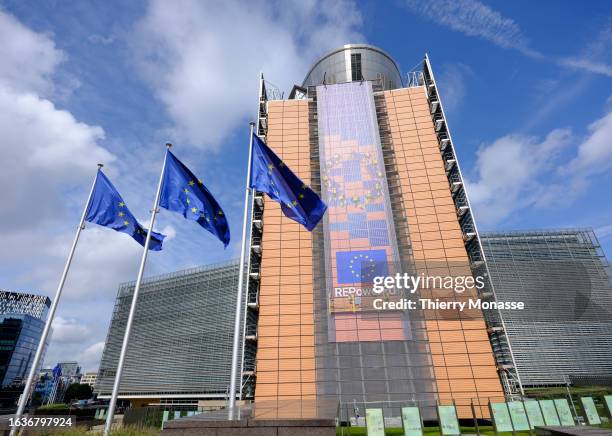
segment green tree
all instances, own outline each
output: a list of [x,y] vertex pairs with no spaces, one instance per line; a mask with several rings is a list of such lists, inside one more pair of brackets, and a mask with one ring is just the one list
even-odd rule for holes
[[78,400],[88,399],[92,397],[93,393],[92,387],[86,384],[73,383],[68,386],[64,395],[64,402],[69,403],[73,401]]

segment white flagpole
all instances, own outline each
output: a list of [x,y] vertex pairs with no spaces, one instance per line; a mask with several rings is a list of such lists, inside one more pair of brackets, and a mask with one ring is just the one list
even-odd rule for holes
[[[128,344],[135,312],[137,300],[142,281],[152,233],[157,213],[159,212],[159,203],[162,183],[166,165],[167,155],[166,151],[163,163],[159,181],[152,211],[150,223],[145,242],[137,279],[135,286],[123,340],[114,381],[113,389],[109,405],[103,436],[109,436],[113,421],[120,383]],[[166,145],[168,150],[172,145],[168,142]]]
[[[79,224],[62,274],[60,280],[55,296],[50,307],[46,322],[43,330],[27,380],[24,390],[19,400],[17,413],[16,414],[16,419],[20,418],[23,414],[29,399],[38,368],[51,328],[51,327],[67,276],[79,238],[81,232],[85,227],[85,219],[94,189],[97,178],[98,172],[96,172]],[[12,427],[10,434],[12,436],[16,435],[17,427]],[[98,164],[98,170],[102,168],[104,164]]]
[[250,136],[245,195],[243,224],[239,276],[236,303],[232,358],[231,374],[229,395],[228,420],[234,419],[234,413],[236,401],[236,380],[238,376],[238,363],[240,339],[240,326],[243,286],[245,258],[245,254],[247,241],[247,232],[249,196],[253,190],[249,187],[251,175],[251,167],[252,155],[253,137],[255,122],[250,122]]

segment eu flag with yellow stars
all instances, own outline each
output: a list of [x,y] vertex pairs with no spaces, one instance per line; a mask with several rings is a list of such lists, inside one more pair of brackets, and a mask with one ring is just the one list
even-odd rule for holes
[[[141,226],[129,210],[121,196],[109,180],[100,169],[98,170],[91,198],[87,208],[86,217],[86,221],[101,225],[129,235],[139,243],[144,246],[148,230]],[[159,251],[162,249],[162,245],[165,235],[152,231],[149,246],[149,250]]]
[[253,134],[253,144],[251,170],[250,187],[265,193],[281,205],[282,212],[289,218],[303,225],[307,230],[312,231],[321,219],[327,208],[325,204],[314,191],[300,180],[281,160],[257,135]]
[[187,219],[195,221],[218,238],[226,248],[230,240],[230,233],[227,220],[223,211],[213,196],[199,179],[180,161],[168,150],[161,191],[160,206],[172,211],[180,213]]

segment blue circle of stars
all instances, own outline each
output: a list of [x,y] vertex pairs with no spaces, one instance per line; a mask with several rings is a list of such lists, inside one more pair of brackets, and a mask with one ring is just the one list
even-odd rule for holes
[[[358,255],[354,255],[349,262],[349,269],[351,273],[355,278],[360,279],[367,279],[372,278],[376,271],[376,261],[368,255],[360,254]],[[361,266],[358,270],[356,267],[356,262]]]

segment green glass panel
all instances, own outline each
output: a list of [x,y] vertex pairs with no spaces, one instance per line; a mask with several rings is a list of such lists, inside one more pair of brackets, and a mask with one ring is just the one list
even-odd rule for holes
[[174,419],[177,419],[181,417],[181,412],[179,411],[174,411]]
[[590,425],[597,425],[602,424],[596,408],[594,401],[592,397],[582,397],[581,400],[586,416],[587,420]]
[[441,434],[445,436],[448,435],[460,435],[460,430],[455,407],[454,405],[449,405],[447,406],[438,406],[438,413],[440,421]]
[[609,419],[610,418],[612,418],[612,395],[605,395],[604,397],[604,401],[607,411]]
[[524,404],[525,409],[530,422],[531,428],[535,428],[537,426],[544,426],[545,422],[538,402],[536,401],[525,401]]
[[415,406],[409,407],[402,407],[402,421],[404,433],[404,436],[421,436],[423,435],[420,415],[419,408]]
[[169,411],[165,410],[167,411],[163,411],[162,418],[162,429],[165,422],[169,420]]
[[492,412],[493,417],[495,426],[498,432],[512,432],[513,430],[512,423],[509,411],[506,403],[490,403],[490,407]]
[[563,398],[564,399],[555,399],[554,401],[560,421],[560,425],[565,426],[574,426],[575,424],[573,416],[568,403],[567,399]]
[[366,409],[366,420],[367,436],[385,436],[384,422],[382,409]]
[[546,426],[557,426],[561,425],[553,400],[540,400],[539,402],[544,418]]
[[521,431],[530,430],[529,422],[522,402],[520,401],[512,401],[508,403],[508,407],[512,421],[514,429],[517,431]]

